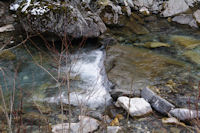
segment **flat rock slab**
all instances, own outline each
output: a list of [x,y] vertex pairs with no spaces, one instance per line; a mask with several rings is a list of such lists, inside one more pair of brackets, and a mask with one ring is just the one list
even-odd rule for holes
[[166,100],[162,98],[153,92],[152,90],[147,87],[145,88],[141,91],[141,97],[148,101],[155,110],[162,114],[167,115],[169,111],[175,107],[175,106],[170,103]]
[[79,116],[79,120],[81,120],[77,123],[71,123],[70,126],[70,131],[69,128],[69,123],[66,123],[54,125],[52,127],[52,132],[55,133],[70,133],[68,132],[73,133],[89,133],[94,131],[98,129],[99,125],[99,121],[93,118],[86,116]]
[[149,103],[147,102],[142,98],[130,98],[123,96],[121,98],[120,96],[117,100],[117,104],[121,107],[123,108],[128,112],[129,112],[132,117],[136,116],[139,117],[147,114],[153,111],[152,110],[152,109]]
[[185,121],[194,119],[200,116],[200,111],[192,110],[184,108],[177,108],[172,110],[168,113],[171,115],[175,117],[180,120]]

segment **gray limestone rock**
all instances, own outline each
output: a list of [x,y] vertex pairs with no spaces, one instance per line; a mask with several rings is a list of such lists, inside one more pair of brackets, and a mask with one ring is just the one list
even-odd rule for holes
[[162,114],[167,115],[170,110],[174,108],[174,105],[173,105],[166,100],[162,98],[156,94],[150,89],[147,87],[145,88],[141,91],[141,97],[148,101],[155,110]]

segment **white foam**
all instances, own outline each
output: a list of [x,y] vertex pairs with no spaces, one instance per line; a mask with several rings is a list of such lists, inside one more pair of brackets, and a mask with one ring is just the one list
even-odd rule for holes
[[[70,92],[70,104],[76,105],[86,105],[92,108],[95,108],[105,104],[106,103],[111,100],[110,94],[109,94],[107,86],[105,84],[106,80],[107,80],[103,62],[104,60],[104,55],[103,51],[97,50],[88,53],[84,53],[73,56],[74,57],[79,57],[78,59],[74,59],[76,60],[71,69],[70,73],[77,75],[79,75],[82,81],[84,82],[81,88],[82,90]],[[65,103],[69,104],[67,97],[67,92],[63,92],[60,96],[51,98],[50,101],[53,102],[61,100]],[[65,69],[66,72],[69,72],[69,69]]]

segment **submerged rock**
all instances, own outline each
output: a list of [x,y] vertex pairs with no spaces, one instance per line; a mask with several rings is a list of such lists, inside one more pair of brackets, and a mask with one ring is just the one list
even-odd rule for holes
[[170,45],[166,43],[158,42],[147,42],[143,45],[148,48],[152,48],[165,47],[170,47]]
[[147,87],[143,89],[141,93],[141,97],[148,101],[155,110],[162,114],[167,115],[169,111],[175,107],[175,106],[170,103],[166,100],[157,95],[151,90]]
[[138,24],[138,23],[133,21],[133,22],[130,23],[130,22],[126,25],[130,30],[136,34],[140,35],[147,34],[149,33],[148,29],[143,26],[144,25]]
[[136,116],[137,117],[143,116],[147,114],[152,112],[152,110],[150,104],[147,102],[142,98],[130,98],[126,97],[122,96],[124,97],[119,97],[117,101],[117,104],[126,110],[132,117]]
[[197,118],[197,120],[200,115],[200,111],[192,110],[184,108],[175,108],[177,109],[173,109],[168,113],[171,115],[175,117],[180,120],[184,121],[191,120]]
[[200,40],[198,40],[194,38],[187,36],[186,36],[175,35],[171,37],[171,40],[177,44],[178,44],[185,47],[185,48],[192,49],[200,45]]
[[54,125],[52,127],[52,132],[55,133],[63,133],[63,132],[67,133],[71,132],[69,133],[89,133],[94,131],[98,129],[99,125],[99,121],[98,121],[95,119],[85,116],[79,116],[79,120],[81,120],[77,123],[71,123],[70,126],[70,131],[69,128],[69,123],[66,123]]
[[115,89],[119,89],[123,90],[132,91],[134,96],[134,94],[140,94],[140,88],[142,88],[146,87],[146,86],[158,81],[158,82],[165,77],[169,77],[174,73],[183,68],[186,67],[184,63],[170,58],[168,57],[157,54],[148,49],[139,48],[131,46],[123,45],[112,45],[114,46],[109,46],[107,49],[107,56],[105,61],[106,69],[106,70],[108,74],[108,79],[115,85]]
[[193,62],[197,64],[200,64],[200,53],[190,50],[188,51],[186,51],[182,54],[191,60]]

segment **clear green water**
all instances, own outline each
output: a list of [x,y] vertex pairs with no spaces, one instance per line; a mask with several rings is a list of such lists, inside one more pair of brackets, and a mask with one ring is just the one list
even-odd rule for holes
[[[39,100],[47,96],[51,96],[59,93],[58,89],[59,89],[55,81],[47,72],[37,65],[35,63],[33,59],[40,62],[42,57],[42,66],[48,70],[52,75],[57,76],[57,65],[53,57],[59,58],[59,56],[55,54],[51,55],[45,47],[40,47],[46,52],[39,52],[34,46],[30,45],[30,41],[26,44],[32,55],[32,57],[25,47],[21,47],[11,50],[16,55],[16,59],[12,60],[0,59],[0,67],[4,70],[5,74],[0,73],[0,84],[4,91],[4,95],[7,103],[8,102],[13,91],[14,83],[15,72],[17,71],[16,75],[15,84],[15,110],[21,108],[21,101],[23,101],[23,110],[25,115],[31,112],[35,112],[40,113],[36,105],[42,103],[45,108],[51,108],[51,113],[44,114],[48,119],[50,121],[43,124],[47,126],[49,122],[58,124],[61,120],[57,117],[61,113],[61,109],[60,104],[52,104],[47,101],[43,101]],[[177,35],[194,38],[200,41],[200,31],[186,26],[175,25],[173,24],[168,24],[167,28],[160,28],[160,30],[155,30],[155,27],[152,27],[149,34],[143,35],[136,35],[130,32],[123,28],[113,28],[110,33],[113,37],[117,39],[121,45],[130,45],[133,47],[138,47],[152,52],[164,56],[181,61],[185,63],[187,69],[183,69],[178,73],[189,73],[188,79],[183,79],[183,77],[177,77],[182,74],[177,75],[176,80],[185,81],[189,82],[184,85],[181,91],[189,93],[194,90],[186,89],[192,87],[197,86],[198,82],[200,79],[200,63],[196,62],[190,58],[185,56],[184,53],[189,50],[194,52],[200,56],[200,45],[192,49],[187,49],[179,44],[171,40],[171,36]],[[128,126],[127,129],[129,131],[138,131],[144,132],[148,130],[152,130],[157,128],[161,126],[166,130],[174,126],[165,126],[161,124],[161,119],[162,117],[156,114],[152,114],[154,115],[139,120],[135,119],[130,119],[130,127],[124,120],[121,124]],[[171,47],[147,48],[142,45],[137,45],[146,43],[147,42],[159,42],[168,43]],[[73,116],[72,120],[77,122],[77,115],[80,114],[80,107],[72,107],[73,112]],[[192,96],[196,96],[197,92],[191,92],[191,97]],[[65,113],[68,117],[67,107],[69,106],[64,105],[66,109]],[[61,90],[65,88],[66,84],[61,86]],[[97,108],[96,111],[102,112],[102,109]],[[123,111],[120,112],[118,109],[118,113],[127,114]],[[170,74],[175,74],[169,72],[167,77],[170,77]],[[31,124],[24,119],[24,123]],[[38,97],[35,99],[32,97],[36,95]],[[185,128],[180,127],[181,131]],[[38,125],[38,123],[34,123],[33,125]],[[159,79],[163,77],[161,77],[155,77]],[[180,93],[180,88],[177,93]],[[171,101],[174,100],[172,96]],[[138,127],[142,127],[139,130]],[[166,97],[170,95],[167,94]]]

